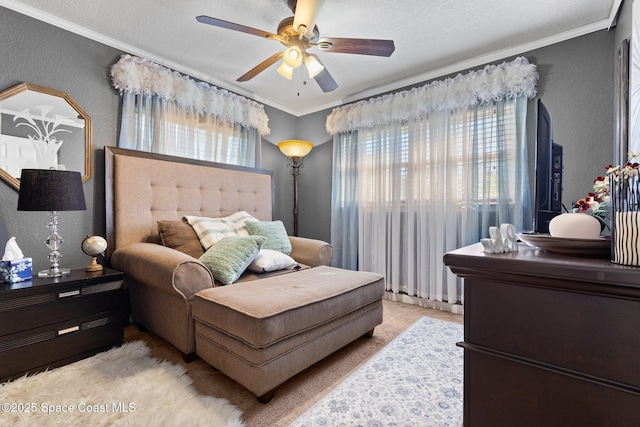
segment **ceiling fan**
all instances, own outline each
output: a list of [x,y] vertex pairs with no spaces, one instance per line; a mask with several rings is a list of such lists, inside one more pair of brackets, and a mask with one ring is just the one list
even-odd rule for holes
[[315,54],[308,53],[307,49],[314,47],[327,52],[357,54],[389,57],[395,50],[394,42],[390,40],[324,37],[320,38],[318,28],[315,24],[315,18],[325,0],[286,0],[294,16],[283,19],[279,24],[276,34],[223,20],[203,15],[196,17],[198,22],[219,27],[246,33],[278,41],[288,48],[282,52],[276,53],[259,64],[237,79],[238,82],[248,81],[278,61],[283,60],[277,71],[286,78],[292,79],[293,70],[304,63],[310,77],[315,80],[324,92],[330,92],[339,87],[337,83]]

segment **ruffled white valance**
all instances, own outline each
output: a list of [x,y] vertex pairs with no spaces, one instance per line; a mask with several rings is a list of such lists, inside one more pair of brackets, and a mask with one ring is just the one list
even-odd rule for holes
[[128,91],[138,94],[158,95],[163,99],[175,101],[180,107],[201,113],[214,116],[226,121],[257,129],[263,135],[269,134],[268,118],[264,110],[264,106],[246,98],[203,82],[198,82],[177,72],[145,59],[129,55],[123,55],[117,63],[112,66],[111,73],[114,87],[121,92]]
[[326,129],[330,135],[383,125],[394,122],[402,122],[426,117],[430,111],[451,110],[470,107],[487,102],[513,98],[524,95],[529,98],[535,97],[538,78],[536,66],[523,57],[519,57],[511,62],[487,66],[482,70],[471,72],[464,75],[459,74],[455,77],[433,82],[423,86],[335,108],[327,118]]

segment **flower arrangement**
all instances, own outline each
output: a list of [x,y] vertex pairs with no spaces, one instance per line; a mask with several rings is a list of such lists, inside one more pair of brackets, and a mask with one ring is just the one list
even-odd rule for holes
[[587,197],[578,200],[573,207],[573,213],[585,213],[590,214],[600,221],[602,228],[610,229],[611,214],[610,209],[610,184],[612,180],[617,183],[629,181],[633,177],[639,176],[640,163],[632,161],[640,155],[629,151],[628,155],[630,160],[623,165],[610,165],[606,167],[606,172],[605,176],[599,176],[594,181],[593,192],[588,193]]
[[[604,176],[600,176],[594,180],[593,191],[588,193],[587,197],[579,199],[575,204],[573,208],[573,213],[584,213],[592,215],[600,222],[602,230],[603,228],[610,229],[610,214],[609,205],[610,201],[609,190],[609,177],[608,174]],[[608,172],[610,167],[606,168]]]

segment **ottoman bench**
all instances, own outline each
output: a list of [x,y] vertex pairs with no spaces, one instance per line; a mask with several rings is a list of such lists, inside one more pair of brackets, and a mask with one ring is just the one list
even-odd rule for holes
[[276,387],[303,370],[363,335],[371,336],[374,328],[382,322],[382,300],[384,292],[383,276],[375,273],[354,271],[322,266],[284,275],[203,290],[196,294],[193,301],[193,316],[195,320],[196,353],[202,359],[255,394],[261,402],[266,403],[272,398]]

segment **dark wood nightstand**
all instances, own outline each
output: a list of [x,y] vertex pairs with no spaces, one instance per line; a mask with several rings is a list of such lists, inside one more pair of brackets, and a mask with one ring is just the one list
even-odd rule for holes
[[127,302],[123,285],[123,273],[106,268],[102,271],[93,273],[82,270],[72,270],[71,274],[57,278],[34,278],[30,281],[0,284],[0,381],[16,378],[22,375],[68,364],[122,344],[123,340],[123,330],[128,318]]

